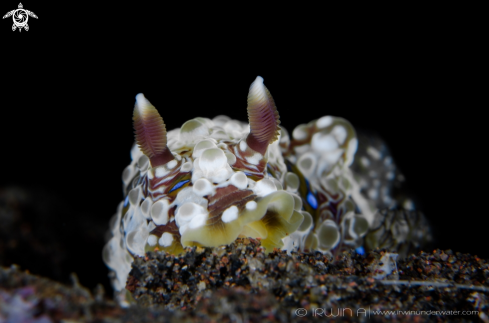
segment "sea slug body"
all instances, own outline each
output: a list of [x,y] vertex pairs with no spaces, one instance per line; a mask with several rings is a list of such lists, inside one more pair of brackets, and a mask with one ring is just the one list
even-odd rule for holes
[[[112,283],[116,291],[124,290],[134,256],[143,257],[147,251],[162,250],[176,254],[185,252],[185,246],[216,247],[232,243],[239,237],[259,238],[266,253],[277,249],[306,252],[318,251],[332,255],[347,248],[360,250],[387,247],[395,250],[406,250],[412,245],[417,246],[430,236],[426,224],[424,218],[412,210],[395,211],[402,203],[389,195],[393,183],[400,178],[390,156],[381,149],[378,143],[362,145],[363,140],[348,121],[339,117],[327,116],[296,127],[290,135],[280,124],[279,115],[273,99],[260,76],[250,86],[248,98],[248,123],[233,120],[225,116],[218,116],[212,119],[198,117],[185,122],[181,128],[168,131],[156,108],[141,94],[137,95],[133,118],[136,137],[136,142],[131,151],[132,162],[123,172],[125,199],[120,205],[110,224],[110,238],[103,251],[104,261],[113,272]],[[377,176],[383,175],[382,182],[371,176],[373,171]]]

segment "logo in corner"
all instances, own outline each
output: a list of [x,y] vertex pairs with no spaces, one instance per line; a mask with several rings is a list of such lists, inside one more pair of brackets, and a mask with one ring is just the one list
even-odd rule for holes
[[32,12],[28,10],[23,9],[23,5],[19,2],[18,8],[9,12],[3,16],[3,19],[7,18],[11,16],[13,17],[13,21],[14,23],[12,26],[12,31],[14,31],[18,28],[19,32],[24,28],[27,32],[29,29],[29,27],[27,23],[28,19],[29,15],[30,16],[37,19],[38,17]]

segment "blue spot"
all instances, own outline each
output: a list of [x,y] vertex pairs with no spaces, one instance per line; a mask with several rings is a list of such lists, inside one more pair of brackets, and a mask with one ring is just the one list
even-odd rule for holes
[[308,192],[307,197],[307,201],[313,209],[316,209],[318,205],[316,197],[311,193],[313,192]]
[[355,249],[355,250],[357,254],[363,255],[365,254],[365,250],[364,250],[363,246],[361,246]]
[[269,172],[267,173],[269,177],[273,177],[273,175]]
[[123,207],[125,208],[129,203],[129,196],[127,195],[125,199]]
[[183,180],[185,181],[181,181],[174,186],[170,191],[171,192],[175,190],[180,188],[181,187],[186,183],[190,181],[188,180]]
[[252,174],[244,172],[245,175],[248,176],[252,176]]

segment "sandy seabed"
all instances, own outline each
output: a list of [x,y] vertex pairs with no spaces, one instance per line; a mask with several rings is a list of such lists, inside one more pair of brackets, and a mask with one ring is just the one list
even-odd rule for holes
[[398,261],[389,276],[382,271],[388,251],[377,250],[361,256],[352,250],[344,252],[333,260],[320,253],[288,253],[276,250],[266,255],[258,240],[238,239],[234,244],[217,248],[189,248],[187,254],[177,257],[160,251],[148,253],[145,258],[136,258],[127,283],[127,296],[134,304],[124,309],[105,296],[101,287],[91,293],[73,278],[73,286],[69,287],[50,280],[25,273],[15,266],[0,269],[0,322],[233,322],[321,322],[333,320],[343,322],[489,322],[489,261],[471,255],[435,250],[431,253],[421,252]]

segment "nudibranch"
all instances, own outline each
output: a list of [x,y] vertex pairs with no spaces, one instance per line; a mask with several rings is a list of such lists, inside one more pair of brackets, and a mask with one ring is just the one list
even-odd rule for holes
[[[176,254],[185,252],[185,246],[216,247],[232,243],[239,237],[259,238],[265,251],[269,252],[276,248],[289,251],[335,253],[346,248],[381,247],[387,244],[394,249],[411,241],[419,241],[423,234],[413,234],[413,228],[419,224],[417,218],[410,215],[391,215],[387,224],[386,213],[377,212],[379,204],[365,193],[365,178],[372,180],[371,172],[353,171],[352,165],[358,144],[357,134],[349,122],[341,117],[326,116],[295,128],[291,136],[280,126],[279,113],[271,95],[259,75],[249,88],[247,112],[249,123],[240,122],[221,115],[211,119],[199,117],[187,121],[178,129],[167,131],[163,120],[154,106],[141,94],[137,94],[133,117],[136,141],[131,151],[132,162],[123,172],[125,199],[120,205],[110,224],[110,238],[103,252],[104,261],[113,272],[112,280],[115,291],[124,290],[133,257],[144,256],[147,251],[161,250]],[[388,184],[397,176],[390,163],[389,173]]]

